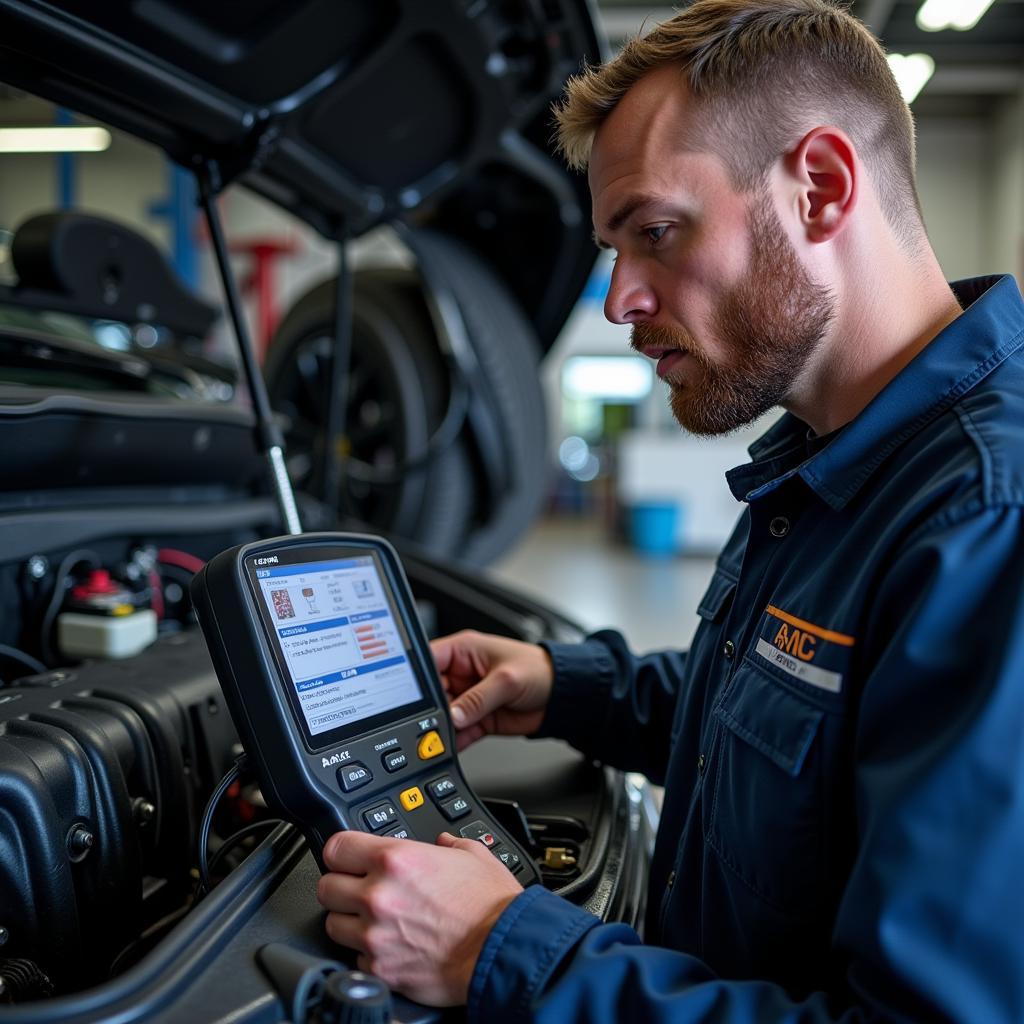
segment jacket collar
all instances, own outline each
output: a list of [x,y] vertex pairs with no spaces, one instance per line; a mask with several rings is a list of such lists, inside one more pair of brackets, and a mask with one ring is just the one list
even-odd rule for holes
[[786,480],[797,475],[834,510],[843,508],[892,452],[958,400],[1024,343],[1024,302],[1013,278],[1007,275],[956,282],[951,287],[965,312],[937,335],[823,450],[808,458],[806,444],[807,424],[787,413],[748,449],[753,461],[727,472],[727,482],[736,499],[750,502],[773,490]]

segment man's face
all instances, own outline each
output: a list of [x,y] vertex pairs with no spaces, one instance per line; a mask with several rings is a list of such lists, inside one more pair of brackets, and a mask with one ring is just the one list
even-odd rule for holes
[[651,73],[626,94],[598,132],[589,164],[597,237],[618,251],[604,312],[612,322],[632,324],[632,347],[657,360],[657,373],[670,384],[672,411],[683,427],[697,434],[721,434],[749,422],[784,400],[824,336],[834,310],[828,291],[811,280],[782,224],[767,190],[744,194],[733,190],[724,162],[714,154],[686,147],[687,99],[676,69],[664,69]]

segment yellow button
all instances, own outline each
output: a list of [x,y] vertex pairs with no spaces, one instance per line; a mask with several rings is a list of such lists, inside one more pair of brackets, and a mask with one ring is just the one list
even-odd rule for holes
[[419,758],[424,760],[433,758],[445,752],[445,748],[442,740],[438,732],[432,730],[420,738],[418,745],[418,754]]
[[400,793],[400,801],[402,805],[407,811],[411,811],[421,806],[424,802],[424,797],[419,787],[412,787]]

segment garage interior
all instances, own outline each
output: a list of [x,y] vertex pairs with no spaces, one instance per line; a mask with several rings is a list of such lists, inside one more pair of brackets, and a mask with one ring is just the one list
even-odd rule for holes
[[[548,424],[544,458],[524,454],[532,482],[489,537],[471,537],[468,550],[458,526],[424,527],[416,494],[404,494],[401,508],[382,508],[364,482],[350,481],[357,512],[382,529],[411,534],[439,554],[461,553],[508,582],[555,605],[589,629],[617,622],[642,650],[686,644],[697,621],[692,611],[711,571],[711,557],[727,536],[738,507],[724,486],[723,471],[746,460],[746,446],[771,419],[727,438],[708,441],[683,437],[668,413],[661,386],[642,359],[626,354],[626,330],[604,322],[601,305],[610,270],[602,258],[539,368]],[[998,269],[1024,270],[1024,85],[1024,2],[997,0],[970,31],[924,31],[914,22],[919,5],[907,0],[857,0],[852,8],[895,54],[926,53],[935,69],[912,104],[917,126],[919,187],[930,238],[951,281]],[[35,212],[70,206],[123,221],[154,241],[202,297],[219,302],[212,255],[195,213],[187,213],[195,185],[155,149],[117,130],[104,153],[55,156],[11,154],[0,163],[0,238],[10,240],[17,224]],[[220,202],[254,337],[265,348],[294,307],[335,271],[335,248],[307,225],[245,189],[234,189]],[[385,226],[355,240],[349,247],[353,267],[373,266],[360,287],[365,315],[373,316],[373,288],[381,295],[380,279],[409,273],[410,250]],[[597,17],[610,47],[671,15],[670,9],[619,0],[600,4]],[[73,120],[70,113],[9,87],[0,99],[0,119],[7,128]],[[232,358],[233,342],[222,318],[207,346]],[[304,459],[305,434],[290,445],[294,466]],[[0,241],[0,274],[11,280],[8,250]],[[322,317],[332,298],[323,290],[311,300]],[[448,465],[445,470],[458,488],[466,467]],[[631,520],[640,506],[640,535],[630,539]],[[282,372],[270,359],[271,390]],[[522,444],[536,448],[540,435],[534,432]],[[536,524],[524,532],[521,525],[537,512]],[[434,518],[447,519],[451,508],[434,510]]]
[[[161,396],[233,411],[213,416],[228,434],[213,467],[233,467],[223,495],[181,466],[210,442],[194,434],[195,450],[175,461],[167,491],[189,506],[191,488],[212,507],[258,493],[261,521],[210,531],[218,545],[183,553],[167,546],[162,600],[166,615],[189,625],[188,579],[220,547],[276,521],[263,466],[241,451],[251,401],[216,253],[215,229],[201,211],[205,201],[220,219],[248,333],[284,444],[286,472],[308,527],[379,533],[395,541],[408,569],[424,627],[431,637],[467,625],[536,640],[615,626],[638,652],[687,647],[699,622],[695,609],[740,511],[723,472],[747,460],[747,446],[778,417],[711,441],[684,433],[674,421],[650,361],[628,352],[628,328],[608,323],[601,312],[612,269],[591,244],[586,184],[547,154],[550,97],[544,93],[577,54],[560,52],[547,66],[530,55],[544,33],[533,21],[557,15],[552,37],[589,47],[589,59],[671,17],[674,11],[641,0],[599,0],[590,26],[574,2],[479,4],[495,43],[485,67],[463,67],[441,45],[416,49],[428,19],[414,0],[395,3],[409,79],[390,81],[379,109],[362,109],[352,95],[319,110],[296,130],[270,118],[235,169],[220,149],[208,169],[184,164],[182,127],[104,118],[109,96],[86,113],[74,108],[77,85],[54,87],[29,49],[53,5],[70,24],[91,5],[0,2],[0,27],[16,25],[29,41],[0,69],[0,332],[19,334],[0,385],[0,404],[18,405],[17,389],[44,385],[89,393],[136,377]],[[993,0],[969,29],[921,27],[918,0],[854,0],[851,7],[893,53],[905,58],[917,127],[918,183],[928,234],[949,280],[1009,271],[1024,281],[1024,0]],[[28,652],[36,688],[66,685],[68,664],[97,692],[108,684],[89,641],[58,640],[53,628],[61,606],[41,585],[81,584],[73,544],[52,542],[32,584],[33,529],[41,557],[51,541],[29,518],[43,512],[57,522],[76,486],[102,489],[105,516],[121,488],[156,506],[163,479],[145,479],[147,447],[166,455],[179,436],[172,431],[112,433],[134,480],[106,475],[99,457],[68,454],[75,426],[35,457],[29,438],[6,487],[8,604],[30,590],[43,646]],[[524,784],[539,792],[564,772],[567,786],[525,808],[560,843],[597,858],[597,829],[558,839],[563,799],[579,819],[612,814],[648,843],[657,815],[658,790],[582,760],[568,760],[552,742],[521,771]],[[80,243],[121,252],[112,265],[159,266],[161,302],[179,304],[171,326],[143,313],[110,316],[45,299],[72,290],[61,246]],[[399,119],[380,152],[361,140],[373,118],[386,118],[419,89],[424,110],[469,82],[483,91],[453,128]],[[171,651],[206,706],[205,796],[219,776],[231,740],[203,652]],[[275,875],[276,901],[258,912],[272,931],[283,904],[316,878],[292,837],[276,834],[261,863]],[[148,18],[178,46],[204,21],[200,4],[129,3],[145,44]],[[634,872],[605,889],[600,912],[640,918],[641,904],[623,910],[642,871],[622,850],[623,872]],[[477,754],[475,782],[500,807],[519,795],[496,764]],[[161,929],[131,952],[117,969],[127,969],[154,949],[186,898],[168,882]],[[143,578],[155,572],[144,534],[126,525],[131,570]],[[18,135],[20,129],[93,132],[77,151]],[[544,877],[591,901],[601,886],[584,871]],[[127,277],[98,275],[82,288],[102,297],[126,290]],[[234,1012],[219,988],[196,988],[191,1004]],[[55,359],[44,335],[55,331],[75,358],[51,379]],[[98,965],[68,974],[64,994],[99,981]],[[232,876],[238,890],[262,884],[252,857]],[[311,139],[345,168],[326,171],[309,158]],[[285,923],[314,949],[310,923],[297,914]],[[62,955],[88,941],[75,927],[62,934]],[[489,115],[515,118],[515,130],[478,128]],[[462,178],[449,153],[470,153],[474,172]],[[393,171],[414,137],[418,165]],[[140,921],[104,938],[104,956]],[[186,358],[185,370],[159,361],[169,352]],[[2,643],[12,647],[23,633],[12,625]],[[331,116],[355,143],[335,139]]]

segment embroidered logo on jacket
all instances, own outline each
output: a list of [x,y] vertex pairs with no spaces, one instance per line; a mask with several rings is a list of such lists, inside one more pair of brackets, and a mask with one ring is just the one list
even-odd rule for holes
[[810,685],[836,693],[841,691],[843,676],[831,664],[835,659],[829,656],[837,648],[852,648],[856,640],[851,636],[819,626],[790,614],[772,605],[768,605],[760,636],[755,646],[756,653],[778,668]]

